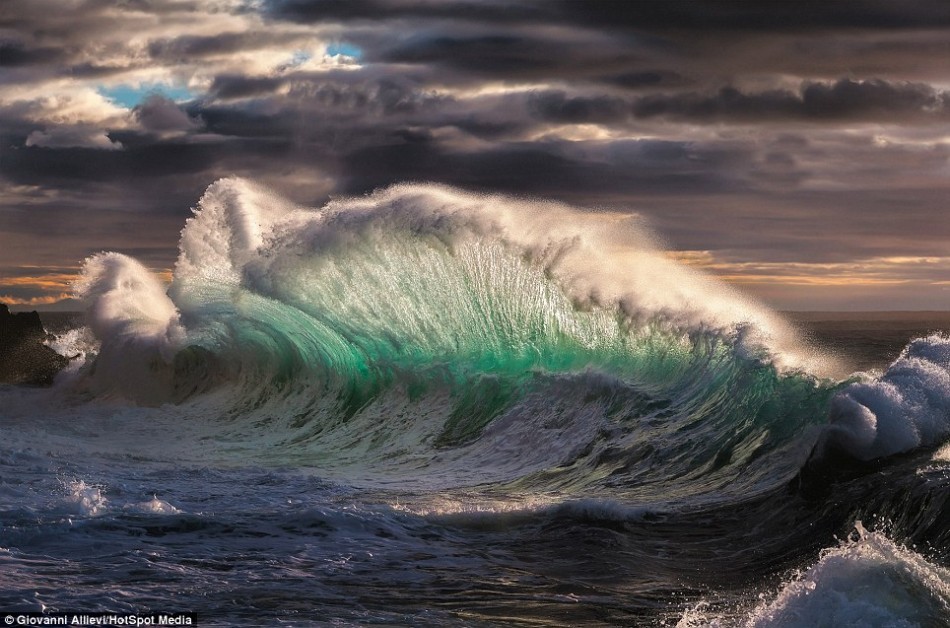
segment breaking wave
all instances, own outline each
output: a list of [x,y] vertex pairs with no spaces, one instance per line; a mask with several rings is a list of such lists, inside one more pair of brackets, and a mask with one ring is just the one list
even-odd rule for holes
[[804,345],[780,318],[722,284],[665,257],[636,217],[579,210],[558,204],[473,194],[438,185],[398,185],[364,197],[336,199],[317,209],[296,206],[248,180],[230,178],[211,185],[183,230],[172,283],[168,288],[132,257],[107,252],[87,259],[76,291],[87,307],[87,323],[99,344],[98,355],[84,367],[73,385],[92,394],[155,405],[170,402],[214,406],[221,416],[258,427],[286,458],[333,467],[355,463],[421,471],[431,479],[447,469],[473,468],[471,482],[508,482],[532,490],[556,490],[670,501],[727,490],[747,494],[794,475],[814,449],[842,448],[856,458],[868,460],[939,443],[950,431],[950,340],[939,335],[915,341],[883,375],[833,379],[841,365]]

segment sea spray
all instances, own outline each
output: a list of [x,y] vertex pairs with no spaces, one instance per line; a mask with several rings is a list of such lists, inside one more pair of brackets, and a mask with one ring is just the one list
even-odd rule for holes
[[172,363],[177,352],[184,347],[185,331],[179,321],[179,313],[158,278],[133,258],[117,253],[101,253],[88,258],[84,263],[81,276],[75,285],[75,295],[86,304],[86,323],[99,342],[98,357],[89,367],[86,382],[98,394],[117,393],[145,402],[158,403],[168,398],[171,375],[166,366]]

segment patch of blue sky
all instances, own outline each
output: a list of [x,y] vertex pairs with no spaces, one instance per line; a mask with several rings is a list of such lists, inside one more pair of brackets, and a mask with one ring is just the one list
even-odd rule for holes
[[334,56],[337,55],[344,55],[359,60],[362,56],[363,52],[362,49],[352,44],[344,42],[336,42],[328,45],[326,50],[328,55]]
[[313,55],[305,50],[299,50],[295,51],[291,60],[290,65],[294,67],[299,66],[305,63],[311,59]]
[[96,90],[106,98],[119,105],[130,109],[141,103],[151,94],[158,93],[176,102],[183,102],[193,99],[196,95],[185,86],[162,83],[151,83],[147,84],[131,85],[125,84],[109,87],[100,87]]

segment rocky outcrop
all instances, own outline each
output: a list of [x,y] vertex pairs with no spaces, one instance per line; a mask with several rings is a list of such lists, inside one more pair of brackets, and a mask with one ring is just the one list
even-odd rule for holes
[[0,303],[0,382],[5,383],[40,385],[50,385],[56,374],[68,364],[68,359],[60,355],[44,344],[47,336],[37,312],[12,314],[5,304]]

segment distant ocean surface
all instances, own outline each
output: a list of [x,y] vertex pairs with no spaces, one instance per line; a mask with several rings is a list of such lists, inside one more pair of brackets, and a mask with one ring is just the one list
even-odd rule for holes
[[145,613],[192,610],[204,626],[947,626],[950,610],[950,313],[774,313],[668,259],[639,228],[620,217],[430,185],[404,185],[313,209],[297,207],[249,181],[228,178],[211,185],[183,230],[173,283],[167,287],[135,259],[111,252],[88,258],[76,290],[86,312],[42,314],[54,349],[73,359],[52,388],[0,386],[0,611]]

